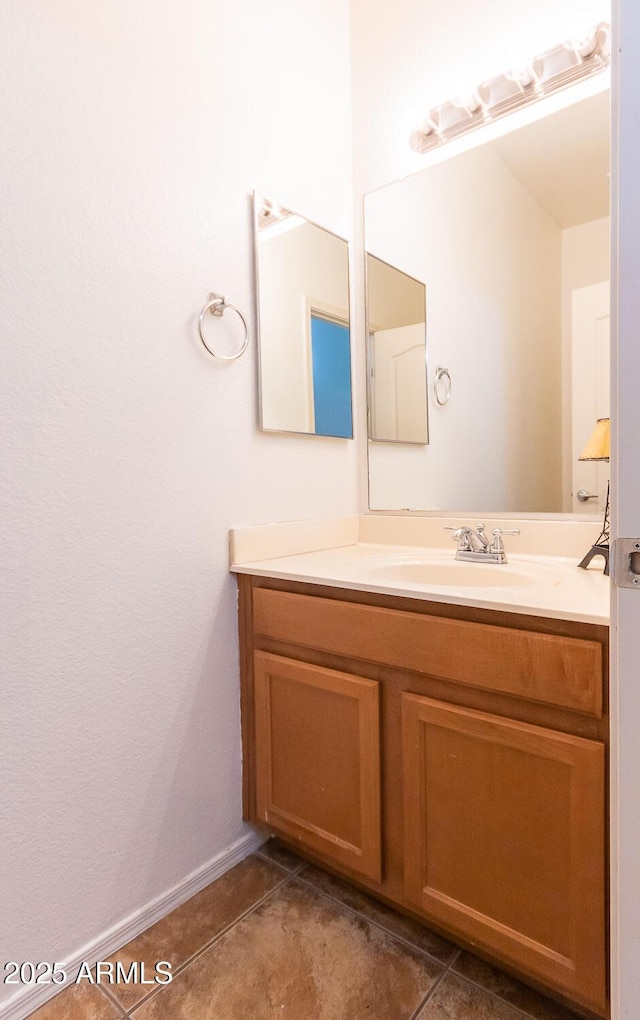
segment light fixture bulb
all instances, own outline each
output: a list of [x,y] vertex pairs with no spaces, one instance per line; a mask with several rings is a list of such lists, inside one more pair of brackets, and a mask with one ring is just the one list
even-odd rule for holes
[[570,47],[578,53],[583,59],[593,55],[595,53],[598,43],[598,36],[596,28],[592,28],[589,32],[576,40],[564,44]]
[[523,68],[513,69],[505,73],[504,77],[508,80],[515,83],[524,89],[536,81],[536,77],[532,67],[521,67]]

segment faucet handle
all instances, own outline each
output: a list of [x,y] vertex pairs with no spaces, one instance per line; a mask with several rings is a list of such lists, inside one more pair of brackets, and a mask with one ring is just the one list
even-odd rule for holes
[[491,547],[491,551],[496,552],[504,552],[504,546],[502,540],[502,536],[507,535],[520,535],[520,529],[507,529],[495,528],[492,532],[494,537]]
[[453,532],[452,537],[453,540],[459,542],[459,550],[466,550],[471,548],[470,536],[471,530],[469,527],[465,526],[460,527],[444,526],[442,530],[447,530]]

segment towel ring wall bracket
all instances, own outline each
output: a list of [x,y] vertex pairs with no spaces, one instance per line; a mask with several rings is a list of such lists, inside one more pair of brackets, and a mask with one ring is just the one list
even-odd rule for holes
[[[210,355],[219,361],[230,362],[237,360],[246,351],[249,341],[249,331],[247,322],[242,312],[222,295],[211,293],[207,302],[200,313],[198,325],[201,342]],[[204,319],[208,313],[216,317],[222,317],[226,308],[234,311],[239,317],[244,327],[244,338],[240,348],[234,353],[230,355],[223,355],[213,349],[206,340],[204,333]]]
[[447,368],[438,365],[436,368],[433,386],[434,397],[438,406],[445,406],[448,402],[451,396],[451,390],[452,386],[450,373]]

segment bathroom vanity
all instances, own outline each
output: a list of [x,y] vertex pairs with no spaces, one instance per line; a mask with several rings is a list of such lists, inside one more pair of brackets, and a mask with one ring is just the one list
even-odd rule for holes
[[[551,564],[523,556],[483,588],[476,575],[460,575],[465,584],[406,581],[420,566],[437,568],[433,576],[442,582],[444,558],[453,561],[454,549],[410,550],[357,542],[350,546],[234,563],[239,587],[245,818],[277,834],[302,854],[528,980],[600,1016],[607,1017],[606,820],[608,627],[602,613],[606,581],[594,572],[576,571],[585,581],[582,606],[541,612],[526,576],[546,566],[548,588],[562,589]],[[332,576],[321,579],[308,563],[323,563]],[[397,594],[392,589],[394,564],[401,579]],[[566,564],[567,584],[579,583]],[[379,581],[362,580],[368,568]]]

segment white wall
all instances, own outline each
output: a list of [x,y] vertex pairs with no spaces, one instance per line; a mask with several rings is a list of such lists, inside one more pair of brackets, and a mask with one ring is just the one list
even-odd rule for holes
[[610,280],[611,271],[610,217],[603,217],[562,231],[562,380],[563,402],[563,469],[562,510],[572,512],[572,499],[573,459],[571,417],[572,401],[572,294],[573,290]]
[[[373,509],[442,509],[464,511],[553,511],[559,509],[561,494],[560,275],[560,229],[490,146],[481,146],[366,197],[366,250],[426,282],[427,326],[427,356],[429,364],[429,445],[420,447],[371,443],[369,451],[370,504]],[[452,377],[451,401],[444,408],[436,405],[431,395],[436,365],[446,366]]]
[[[2,623],[0,913],[1,960],[61,960],[212,858],[244,833],[240,815],[240,745],[235,583],[226,571],[228,526],[355,511],[357,505],[354,442],[258,434],[255,346],[231,368],[214,362],[196,340],[196,318],[211,289],[225,293],[247,313],[255,336],[249,192],[257,188],[348,237],[351,223],[349,20],[347,0],[246,0],[241,4],[120,1],[96,5],[77,0],[4,0],[0,17],[0,70],[4,117],[0,154],[2,358],[3,399],[0,408]],[[234,326],[226,318],[208,323],[214,342]]]
[[366,257],[367,287],[366,299],[369,331],[393,329],[425,322],[426,308],[425,286],[404,273],[374,257]]

